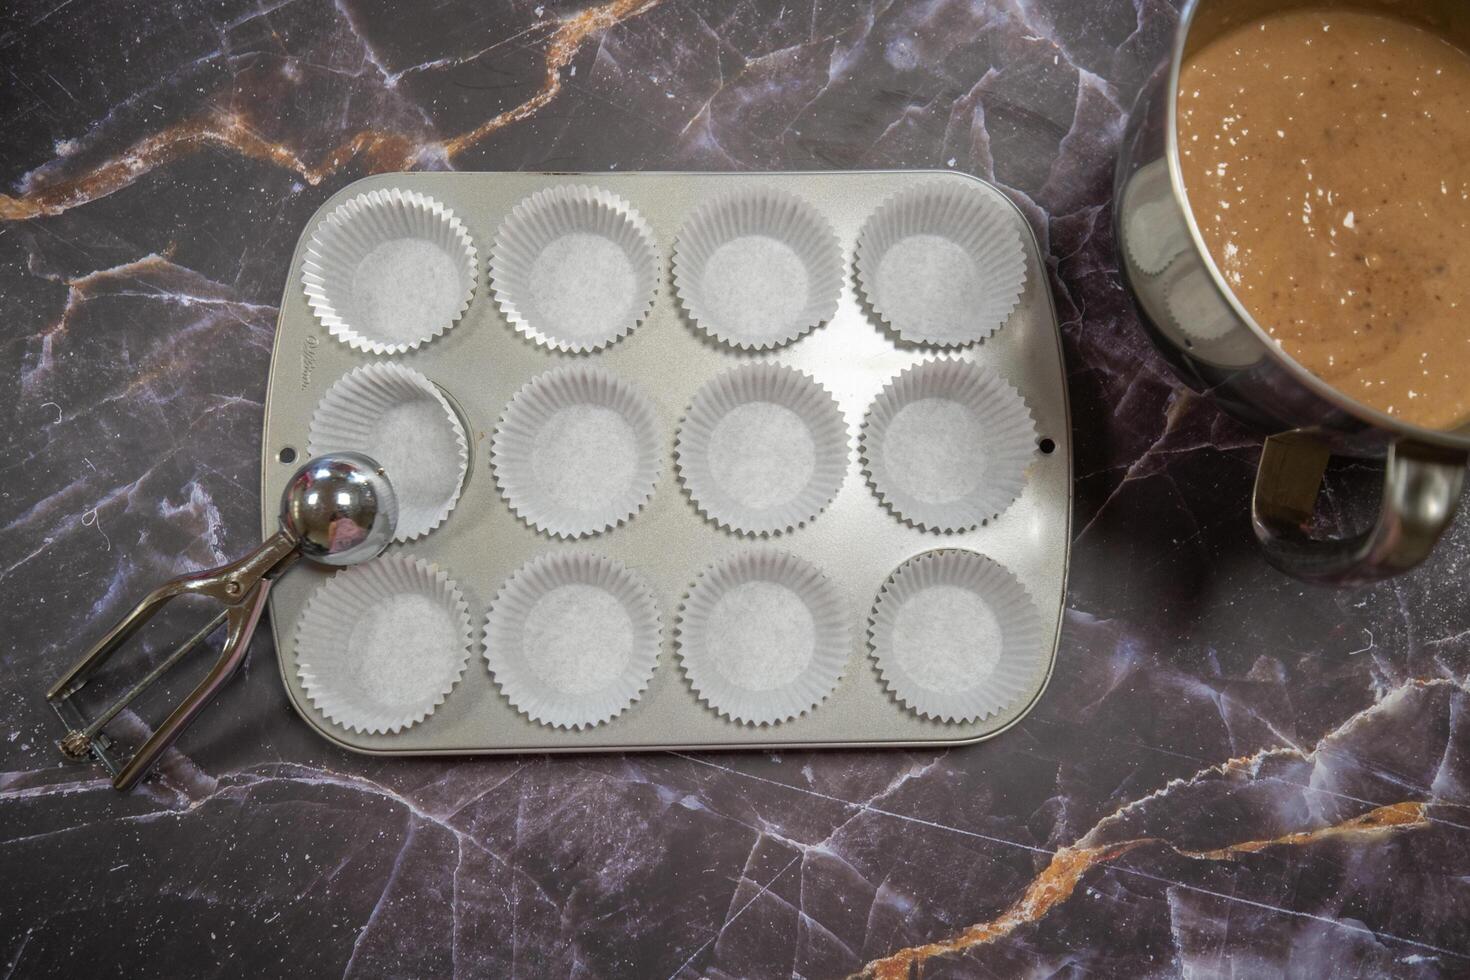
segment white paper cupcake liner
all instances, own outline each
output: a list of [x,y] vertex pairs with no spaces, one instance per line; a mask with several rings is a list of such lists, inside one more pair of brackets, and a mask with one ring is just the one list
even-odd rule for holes
[[1046,666],[1045,632],[1040,614],[1027,590],[1006,567],[977,553],[960,551],[938,551],[922,554],[902,564],[881,588],[870,618],[869,638],[880,676],[897,700],[921,715],[949,722],[968,722],[988,718],[1013,707],[1033,692]]
[[1140,272],[1149,276],[1159,275],[1181,254],[1193,247],[1189,230],[1175,201],[1166,160],[1162,158],[1139,169],[1129,178],[1122,195],[1122,231],[1125,253],[1130,263]]
[[760,363],[728,370],[705,384],[696,395],[677,436],[675,454],[680,477],[700,512],[721,526],[743,533],[780,533],[812,520],[831,502],[843,483],[848,463],[849,435],[840,407],[829,391],[803,372],[777,364]]
[[507,406],[492,441],[491,464],[500,487],[514,512],[529,524],[556,537],[572,538],[601,532],[633,517],[651,497],[659,477],[662,441],[653,405],[637,388],[601,368],[579,365],[548,371],[522,387]]
[[765,349],[791,342],[835,315],[842,287],[843,263],[839,243],[828,221],[813,206],[795,195],[772,187],[730,192],[697,208],[680,231],[674,247],[673,282],[680,301],[696,326],[721,342],[743,349]]
[[438,527],[455,507],[467,475],[469,456],[466,434],[458,416],[434,384],[419,372],[395,363],[379,363],[354,369],[333,384],[316,408],[309,425],[307,456],[344,450],[364,453],[380,463],[393,485],[398,504],[397,542],[415,539]]
[[657,664],[661,640],[660,618],[654,595],[644,580],[619,561],[597,555],[556,552],[540,556],[524,564],[502,587],[488,614],[485,635],[485,658],[493,678],[511,704],[535,722],[562,728],[580,729],[599,725],[618,715],[643,694]]
[[1028,468],[1037,450],[1034,420],[1023,398],[1007,381],[989,369],[963,360],[929,360],[905,370],[885,387],[868,410],[861,437],[863,465],[878,496],[897,516],[925,530],[956,531],[971,529],[999,516],[1023,491]]
[[478,253],[463,223],[443,204],[425,195],[395,188],[364,193],[341,204],[317,226],[307,247],[301,274],[309,306],[331,335],[353,347],[376,355],[395,354],[419,347],[450,329],[467,310],[478,280]]
[[660,274],[660,254],[650,226],[626,201],[605,189],[565,184],[539,191],[517,205],[499,228],[489,260],[489,282],[503,314],[518,331],[537,342],[561,351],[582,352],[597,350],[627,335],[648,315],[654,301]]
[[1173,340],[1188,348],[1192,358],[1217,366],[1237,369],[1256,364],[1262,356],[1256,336],[1245,328],[1207,269],[1195,262],[1178,259],[1161,273],[1154,288],[1162,286],[1166,315],[1155,323]]
[[906,342],[944,347],[961,346],[985,339],[1002,326],[1018,304],[1026,279],[1025,255],[1015,215],[983,191],[951,180],[918,185],[890,196],[867,220],[858,239],[856,254],[857,278],[874,312]]
[[1182,273],[1174,276],[1165,293],[1167,311],[1172,325],[1192,342],[1207,344],[1219,341],[1238,328],[1239,320],[1204,267],[1185,262]]
[[764,549],[745,552],[708,567],[694,583],[681,609],[678,628],[679,658],[696,695],[718,713],[740,723],[758,725],[781,723],[814,709],[835,689],[847,665],[851,636],[836,588],[817,567],[785,551]]
[[296,662],[299,679],[311,703],[331,721],[351,731],[372,734],[396,733],[420,722],[434,712],[457,684],[468,662],[475,634],[468,605],[456,583],[440,567],[407,554],[394,554],[344,569],[323,584],[309,599],[299,621],[296,636]]

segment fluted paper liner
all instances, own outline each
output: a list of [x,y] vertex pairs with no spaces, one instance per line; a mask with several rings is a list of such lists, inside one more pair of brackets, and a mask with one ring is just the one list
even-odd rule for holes
[[836,587],[816,566],[789,553],[769,548],[744,552],[706,568],[695,581],[681,609],[678,628],[679,657],[696,696],[721,715],[744,724],[760,725],[784,722],[814,709],[837,687],[847,664],[851,636]]
[[742,349],[765,349],[791,342],[832,317],[837,311],[844,269],[838,241],[827,219],[806,201],[789,192],[771,187],[729,192],[698,207],[680,231],[674,247],[673,280],[679,299],[695,325],[720,341]]
[[1016,215],[984,191],[952,180],[918,185],[890,196],[868,219],[859,236],[856,253],[857,278],[874,312],[906,342],[943,347],[961,346],[985,339],[1001,327],[1017,306],[1026,280],[1025,256]]
[[398,519],[395,540],[406,541],[419,537],[439,526],[455,507],[468,472],[469,450],[463,425],[445,397],[423,374],[398,364],[384,362],[357,368],[340,378],[327,391],[313,413],[309,428],[307,456],[344,450],[364,453],[380,463],[393,485],[398,503]]
[[680,477],[699,511],[723,527],[744,533],[780,533],[812,520],[832,501],[843,483],[849,459],[849,434],[840,408],[830,392],[805,373],[778,364],[762,363],[731,369],[707,382],[698,392],[677,435],[675,454]]
[[414,349],[444,333],[462,317],[473,297],[478,277],[478,253],[464,224],[445,205],[421,193],[393,188],[363,193],[341,204],[317,225],[306,249],[301,275],[309,306],[331,335],[355,348],[377,355],[396,354]]
[[[1167,314],[1172,325],[1191,341],[1205,345],[1214,345],[1239,327],[1240,321],[1204,266],[1182,262],[1181,271],[1171,273],[1165,295]],[[1247,350],[1255,350],[1252,344]]]
[[1150,276],[1159,275],[1181,254],[1193,248],[1191,236],[1174,196],[1166,159],[1161,158],[1132,173],[1125,186],[1121,202],[1121,229],[1126,257],[1139,273]]
[[553,552],[528,561],[503,585],[488,614],[485,635],[485,657],[492,676],[510,704],[536,722],[561,728],[583,729],[607,722],[636,701],[647,687],[657,663],[661,640],[658,608],[649,585],[621,562],[600,555]]
[[1036,454],[1036,432],[1032,415],[1022,396],[1003,378],[989,369],[967,361],[936,359],[913,366],[892,380],[869,407],[861,437],[863,465],[878,496],[896,515],[924,530],[966,531],[1000,515],[1024,489],[1027,469]]
[[652,309],[660,274],[660,254],[650,226],[626,201],[609,191],[589,186],[561,185],[538,191],[516,206],[501,224],[491,251],[489,273],[491,287],[504,316],[518,331],[537,342],[556,349],[573,352],[595,351],[629,334]]
[[395,734],[422,721],[441,705],[460,679],[469,659],[475,634],[468,605],[456,583],[437,565],[401,552],[338,571],[310,597],[299,620],[295,639],[297,674],[309,700],[327,719],[355,733]]
[[989,718],[1012,707],[1034,692],[1046,665],[1045,631],[1040,615],[1028,591],[1005,566],[971,551],[936,551],[922,554],[902,564],[881,588],[871,615],[869,636],[880,677],[898,701],[923,716],[950,722],[970,722]]
[[585,364],[547,371],[522,387],[509,403],[492,440],[491,462],[498,484],[514,512],[532,526],[556,537],[572,538],[601,532],[633,517],[651,497],[659,476],[662,440],[652,403],[637,388],[603,369]]

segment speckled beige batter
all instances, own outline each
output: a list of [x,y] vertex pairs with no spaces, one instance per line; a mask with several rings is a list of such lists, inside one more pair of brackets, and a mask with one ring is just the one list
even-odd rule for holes
[[1273,15],[1240,27],[1197,52],[1180,73],[1179,151],[1189,200],[1211,254],[1243,304],[1297,362],[1352,398],[1406,421],[1437,428],[1450,428],[1470,416],[1470,146],[1470,55],[1437,35],[1409,23],[1362,11],[1311,8]]

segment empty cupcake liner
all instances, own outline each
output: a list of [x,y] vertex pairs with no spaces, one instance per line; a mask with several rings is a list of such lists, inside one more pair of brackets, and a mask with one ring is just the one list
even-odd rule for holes
[[658,661],[661,638],[659,614],[652,590],[643,579],[620,562],[600,555],[557,553],[541,555],[522,566],[502,587],[488,614],[485,635],[485,657],[491,674],[510,704],[536,722],[561,728],[580,729],[605,723],[636,701],[647,687]]
[[1175,201],[1166,158],[1162,158],[1141,168],[1131,175],[1123,191],[1121,230],[1126,258],[1137,271],[1148,276],[1155,276],[1161,273],[1181,254],[1193,247],[1189,229]]
[[772,187],[729,192],[697,208],[680,231],[674,247],[673,282],[681,302],[695,325],[718,340],[742,349],[764,349],[789,343],[835,315],[842,287],[843,261],[836,234],[818,210],[796,195]]
[[540,190],[516,206],[500,226],[491,252],[489,270],[491,288],[504,315],[517,330],[537,342],[561,351],[583,352],[599,349],[630,333],[652,309],[660,273],[660,255],[650,226],[626,201],[611,192],[595,187],[566,185]]
[[556,537],[572,538],[601,532],[633,517],[651,497],[660,474],[661,436],[652,403],[637,388],[601,368],[580,365],[548,371],[524,385],[508,404],[492,440],[491,463],[500,487],[514,512],[529,524]]
[[474,633],[468,605],[456,583],[436,565],[407,554],[395,554],[339,571],[311,595],[301,616],[296,635],[296,670],[309,701],[330,720],[351,731],[372,734],[398,733],[431,715],[457,684],[469,660]]
[[1193,342],[1207,344],[1219,341],[1238,328],[1240,321],[1204,266],[1184,262],[1181,272],[1173,275],[1166,292],[1166,307],[1171,325]]
[[747,551],[710,566],[695,581],[681,609],[678,628],[679,659],[697,696],[721,715],[743,724],[762,725],[784,722],[815,708],[835,689],[846,667],[850,644],[849,626],[836,588],[817,567],[789,553],[773,549]]
[[956,531],[971,529],[1000,515],[1024,489],[1027,468],[1036,454],[1036,432],[1031,412],[1021,395],[1003,378],[987,368],[965,361],[936,359],[910,367],[888,383],[869,408],[862,430],[862,458],[870,481],[883,503],[901,518],[925,530]]
[[1248,367],[1260,361],[1263,356],[1257,336],[1246,328],[1208,270],[1197,262],[1180,259],[1168,267],[1159,278],[1164,296],[1164,315],[1152,321],[1175,342],[1187,347],[1190,358],[1217,366],[1236,369]]
[[921,715],[949,722],[969,722],[986,719],[1014,706],[1033,692],[1046,667],[1045,633],[1040,615],[1028,591],[1005,566],[971,551],[936,551],[922,554],[902,564],[880,589],[870,619],[869,637],[880,677],[898,701]]
[[466,311],[474,294],[478,275],[478,253],[463,223],[445,205],[421,193],[394,188],[364,193],[343,203],[318,224],[307,246],[301,274],[309,306],[331,335],[357,349],[378,355],[401,353],[420,346],[449,330]]
[[743,533],[780,533],[812,520],[831,502],[843,483],[848,463],[849,435],[840,407],[830,393],[807,374],[782,365],[763,363],[728,370],[706,383],[696,395],[677,436],[675,454],[680,477],[700,512],[721,526]]
[[439,526],[455,507],[468,472],[469,450],[463,425],[443,394],[422,373],[395,363],[379,363],[354,369],[332,384],[314,411],[309,427],[307,456],[343,450],[363,453],[378,461],[392,482],[398,502],[398,520],[395,540],[406,541],[419,537]]
[[1025,255],[1015,215],[983,191],[950,180],[919,185],[893,194],[867,219],[858,239],[856,254],[857,277],[874,312],[906,342],[943,347],[961,346],[985,339],[1002,326],[1018,304],[1026,279]]

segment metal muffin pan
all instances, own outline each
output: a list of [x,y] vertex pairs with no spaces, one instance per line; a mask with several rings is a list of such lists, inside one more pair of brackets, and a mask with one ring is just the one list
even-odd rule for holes
[[[321,206],[299,238],[281,304],[271,366],[263,436],[261,489],[263,533],[276,529],[275,501],[305,450],[310,414],[329,386],[353,367],[388,359],[416,368],[437,384],[460,413],[472,441],[470,471],[459,504],[441,527],[416,541],[391,547],[439,563],[463,589],[480,627],[490,600],[522,562],[554,549],[590,551],[620,559],[646,576],[658,596],[664,635],[658,670],[641,698],[607,724],[579,731],[550,728],[520,715],[497,690],[478,651],[458,686],[427,720],[397,735],[362,735],[331,724],[309,703],[296,676],[294,639],[305,602],[331,572],[306,566],[274,586],[269,602],[281,677],[296,711],[322,736],[352,751],[389,755],[804,748],[932,747],[975,743],[1008,729],[1031,709],[1049,680],[1060,630],[1071,537],[1071,431],[1061,341],[1042,256],[1023,215],[993,186],[967,175],[943,171],[795,173],[405,173],[371,176],[345,187]],[[844,680],[819,708],[786,723],[757,727],[731,722],[698,701],[677,663],[674,628],[681,602],[699,572],[718,559],[757,545],[784,548],[821,566],[838,588],[851,615],[853,643]],[[1001,562],[1028,588],[1048,628],[1046,670],[1030,696],[998,716],[964,725],[923,719],[897,703],[882,685],[869,652],[867,622],[879,588],[902,561],[940,547],[974,550]],[[1024,395],[1049,454],[1038,449],[1024,492],[999,519],[972,531],[941,534],[916,530],[882,506],[862,471],[857,440],[867,407],[887,382],[905,368],[941,354],[987,364]],[[836,499],[816,520],[794,531],[760,539],[729,533],[702,518],[678,481],[672,459],[676,430],[696,390],[719,371],[752,361],[777,362],[809,372],[838,399],[853,437],[847,477]],[[664,465],[653,499],[633,520],[604,534],[568,541],[540,535],[513,515],[489,469],[489,442],[506,403],[524,382],[555,366],[593,362],[640,386],[656,405],[664,441]],[[485,263],[499,223],[527,194],[565,182],[603,187],[625,198],[653,227],[661,251],[662,277],[653,311],[633,333],[598,353],[568,354],[548,350],[516,332],[501,315],[485,279]],[[308,307],[300,277],[304,248],[319,220],[347,198],[389,186],[423,192],[444,203],[467,225],[481,257],[480,279],[470,308],[454,329],[412,352],[387,358],[364,354],[329,336]],[[1005,203],[1021,234],[1028,272],[1020,303],[1002,329],[976,346],[940,351],[900,343],[863,302],[851,269],[862,222],[891,194],[921,182],[963,181]],[[689,323],[672,290],[670,270],[674,239],[685,218],[703,201],[733,188],[777,187],[796,193],[824,212],[837,234],[848,269],[837,313],[831,321],[783,348],[746,354],[718,344]]]

